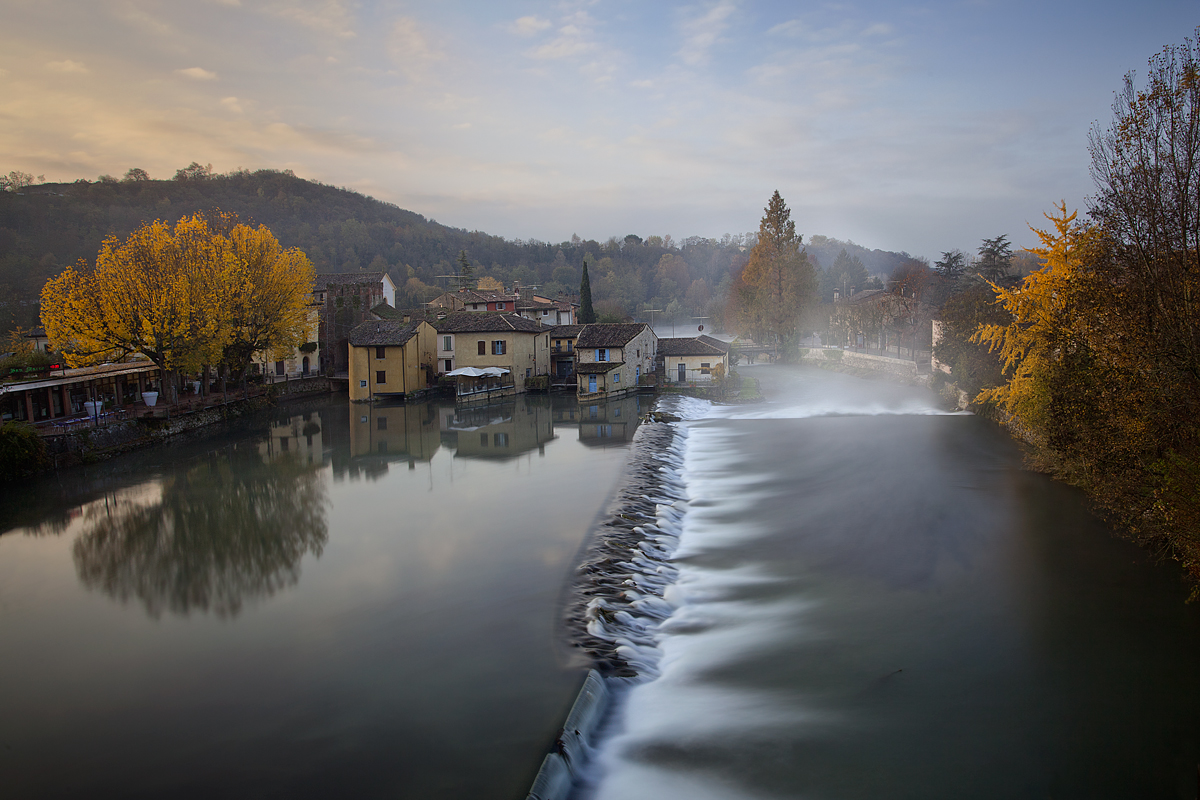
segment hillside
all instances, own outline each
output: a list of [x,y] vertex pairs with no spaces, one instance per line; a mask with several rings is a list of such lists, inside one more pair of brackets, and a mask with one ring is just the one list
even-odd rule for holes
[[[465,251],[481,277],[541,286],[544,293],[577,292],[582,262],[587,259],[598,311],[619,314],[650,307],[684,318],[703,316],[717,317],[732,274],[745,262],[750,242],[739,236],[715,240],[693,237],[679,242],[631,235],[601,243],[576,237],[560,243],[506,240],[497,236],[445,226],[410,211],[346,190],[302,179],[287,172],[259,170],[172,180],[87,181],[29,186],[21,192],[0,192],[0,330],[37,325],[37,298],[45,281],[79,259],[93,260],[105,236],[125,236],[143,222],[160,219],[172,222],[198,210],[218,209],[238,215],[243,221],[266,224],[285,246],[302,247],[320,272],[343,272],[363,269],[388,271],[399,288],[398,304],[418,305],[444,289],[446,275],[456,271],[459,251]],[[870,272],[886,272],[905,255],[871,250],[823,237],[813,237],[812,255],[826,268],[842,247],[852,248]]]

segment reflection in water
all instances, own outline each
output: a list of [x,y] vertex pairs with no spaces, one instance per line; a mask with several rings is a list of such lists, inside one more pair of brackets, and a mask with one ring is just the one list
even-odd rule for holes
[[456,408],[443,408],[441,414],[442,441],[460,457],[500,460],[512,458],[535,449],[543,452],[546,443],[556,438],[551,404],[546,399],[523,396],[514,400],[479,406],[460,406]]
[[586,445],[597,447],[626,444],[631,440],[643,414],[650,410],[655,398],[651,396],[633,395],[598,403],[581,404],[576,407],[579,425],[579,440]]
[[150,498],[120,495],[112,502],[91,506],[84,531],[72,548],[79,578],[89,589],[98,589],[124,602],[136,597],[151,616],[211,611],[223,618],[236,616],[246,601],[264,598],[299,581],[301,558],[310,553],[319,557],[327,540],[325,487],[320,474],[320,421],[297,418],[273,427],[270,439],[211,453],[205,461],[175,465],[161,480],[161,492]]

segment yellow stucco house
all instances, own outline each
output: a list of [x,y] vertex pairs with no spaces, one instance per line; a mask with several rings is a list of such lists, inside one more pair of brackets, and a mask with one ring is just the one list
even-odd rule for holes
[[437,331],[425,320],[405,323],[394,320],[372,320],[359,324],[349,334],[349,397],[352,402],[365,402],[380,399],[404,399],[429,389],[436,373],[435,360]]
[[436,322],[436,354],[437,372],[444,374],[470,368],[481,370],[492,368],[498,371],[507,371],[502,375],[480,379],[460,377],[458,395],[464,398],[477,390],[497,394],[496,389],[479,388],[490,386],[499,387],[499,393],[524,392],[526,378],[548,374],[550,367],[550,346],[548,328],[515,314],[486,313],[465,311],[452,313]]

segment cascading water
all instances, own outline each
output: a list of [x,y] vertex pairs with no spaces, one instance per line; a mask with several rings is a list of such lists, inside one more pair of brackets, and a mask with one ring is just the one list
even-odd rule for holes
[[[1002,433],[975,417],[945,414],[927,392],[813,371],[775,371],[767,395],[784,399],[756,407],[716,406],[686,398],[665,398],[658,407],[681,421],[645,426],[646,442],[634,442],[632,475],[584,563],[573,619],[578,641],[613,680],[615,705],[586,770],[576,776],[575,797],[593,800],[802,797],[1008,797],[1024,793],[1122,797],[1148,786],[1194,779],[1165,753],[1178,751],[1169,727],[1155,740],[1164,753],[1152,755],[1102,731],[1170,722],[1198,734],[1196,722],[1170,703],[1092,710],[1121,694],[1127,664],[1108,664],[1079,634],[1103,641],[1131,636],[1123,624],[1130,603],[1146,603],[1175,621],[1132,649],[1152,675],[1179,656],[1175,630],[1182,624],[1200,637],[1200,616],[1180,605],[1182,590],[1152,601],[1092,584],[1098,561],[1121,575],[1147,567],[1130,563],[1137,551],[1111,539],[1071,489],[1021,469],[1020,454]],[[1196,681],[1173,681],[1182,707],[1200,711]],[[1079,607],[1111,607],[1111,616],[1073,613]],[[1087,570],[1065,556],[1087,548]]]

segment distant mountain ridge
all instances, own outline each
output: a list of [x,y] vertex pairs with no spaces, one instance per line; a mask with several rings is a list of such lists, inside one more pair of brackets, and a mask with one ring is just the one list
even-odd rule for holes
[[[270,228],[283,245],[303,248],[319,272],[387,271],[398,287],[398,304],[420,305],[445,289],[447,275],[457,272],[457,255],[465,250],[477,277],[491,277],[505,284],[539,285],[547,293],[577,293],[582,263],[587,259],[597,306],[617,316],[644,308],[661,308],[663,315],[713,317],[734,273],[746,260],[750,242],[740,235],[719,240],[691,237],[675,244],[656,236],[612,238],[603,243],[574,237],[561,243],[522,241],[442,225],[417,213],[357,193],[273,170],[241,171],[223,175],[204,175],[172,180],[102,180],[32,185],[17,192],[0,192],[0,328],[37,326],[37,301],[44,282],[80,259],[92,261],[108,235],[124,237],[143,223],[159,219],[172,223],[186,214],[217,209]],[[907,255],[868,249],[820,236],[810,239],[809,253],[826,268],[843,246],[854,252],[870,272],[886,273]]]

